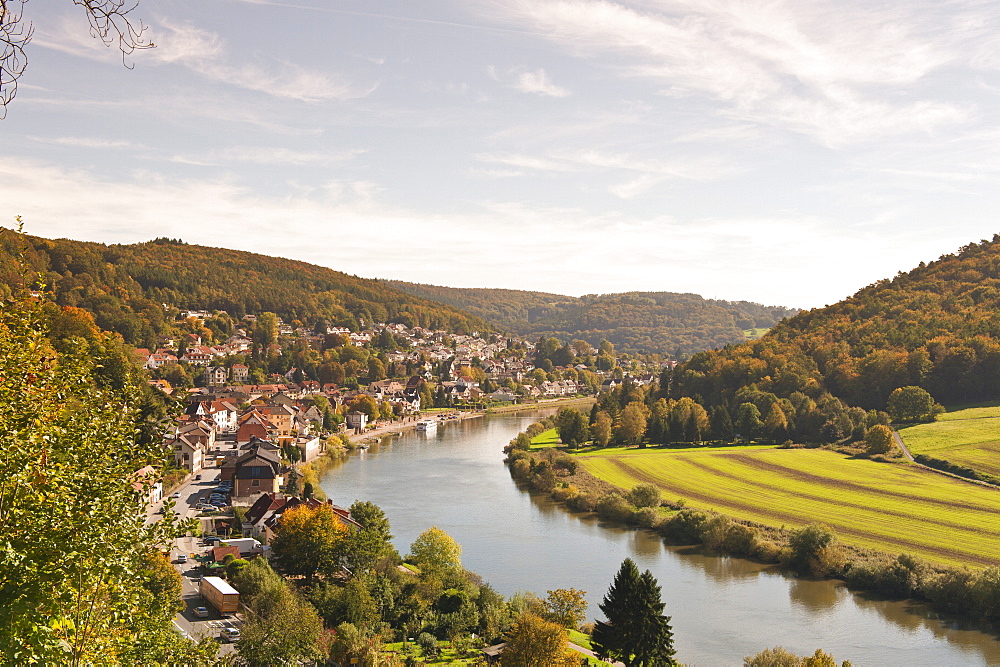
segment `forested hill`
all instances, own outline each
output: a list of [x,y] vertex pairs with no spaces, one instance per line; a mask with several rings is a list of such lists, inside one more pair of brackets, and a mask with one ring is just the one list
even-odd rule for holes
[[677,395],[701,396],[710,404],[730,399],[741,387],[753,386],[784,397],[797,390],[814,397],[824,388],[854,406],[884,409],[889,393],[898,386],[919,385],[943,403],[971,402],[1000,398],[1000,234],[991,241],[972,243],[933,262],[866,287],[848,299],[828,307],[804,312],[776,326],[762,340],[696,355],[676,373],[673,390]]
[[453,288],[393,281],[385,281],[391,286],[412,294],[454,306],[488,321],[500,328],[531,337],[554,336],[567,340],[584,339],[596,346],[602,338],[611,341],[622,352],[654,352],[681,357],[700,351],[746,340],[744,330],[771,327],[781,319],[794,314],[798,310],[740,301],[734,302],[705,299],[697,295],[665,292],[635,292],[577,297],[540,292],[501,289]]
[[484,321],[446,305],[413,296],[374,280],[363,279],[303,262],[226,249],[197,246],[166,239],[131,245],[110,245],[61,239],[53,240],[24,235],[0,227],[0,292],[21,281],[15,257],[26,243],[29,265],[43,276],[58,305],[80,307],[92,313],[99,328],[119,332],[129,344],[152,347],[153,338],[164,327],[164,304],[182,309],[224,310],[237,317],[271,311],[288,322],[298,320],[310,327],[322,318],[332,325],[358,329],[358,322],[394,322],[461,333],[492,328]]

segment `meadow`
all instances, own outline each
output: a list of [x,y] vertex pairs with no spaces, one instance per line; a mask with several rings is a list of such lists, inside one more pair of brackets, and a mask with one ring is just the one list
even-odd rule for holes
[[941,415],[935,422],[904,427],[899,432],[906,446],[915,454],[924,454],[995,476],[1000,478],[1000,405],[990,404],[952,410]]
[[778,527],[795,528],[819,521],[832,527],[845,543],[892,553],[910,553],[941,564],[986,566],[1000,564],[1000,490],[967,483],[905,464],[876,463],[825,450],[732,447],[707,449],[617,449],[579,456],[588,472],[625,490],[641,483],[652,483],[661,489],[666,500],[684,499],[686,506],[714,510],[729,516]]

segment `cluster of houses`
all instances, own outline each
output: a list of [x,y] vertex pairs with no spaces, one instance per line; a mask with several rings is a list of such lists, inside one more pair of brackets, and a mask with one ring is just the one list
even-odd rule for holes
[[211,464],[221,464],[221,460],[236,457],[242,452],[259,447],[261,442],[278,453],[289,444],[299,450],[301,461],[311,461],[321,452],[321,442],[318,432],[323,422],[323,415],[311,401],[293,397],[276,390],[260,393],[248,393],[237,390],[221,392],[217,394],[196,394],[191,397],[185,411],[166,435],[165,446],[172,453],[175,465],[194,473]]

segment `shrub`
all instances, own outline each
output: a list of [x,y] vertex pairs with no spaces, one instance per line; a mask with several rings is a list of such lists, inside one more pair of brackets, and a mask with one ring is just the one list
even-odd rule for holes
[[531,476],[532,466],[529,460],[521,458],[516,460],[511,464],[510,469],[511,476],[516,480],[521,481],[527,480]]
[[595,493],[590,492],[586,493],[581,493],[569,499],[567,503],[573,510],[589,512],[595,511],[598,502],[601,498]]
[[721,550],[725,548],[725,544],[729,533],[734,523],[730,518],[720,515],[714,515],[709,518],[702,527],[700,531],[702,540],[706,547],[713,550]]
[[692,509],[683,509],[662,524],[661,532],[668,541],[675,544],[700,544],[702,540],[702,530],[710,517],[706,512]]
[[651,507],[645,507],[634,512],[632,520],[639,526],[648,529],[658,529],[662,524],[664,519],[658,509]]
[[957,614],[968,614],[973,608],[974,604],[972,592],[972,585],[976,576],[967,568],[947,570],[925,578],[923,589],[924,596],[931,601],[935,608],[948,613]]
[[627,522],[631,520],[635,509],[626,499],[616,492],[612,492],[602,497],[597,503],[595,510],[601,518],[608,520],[623,522]]
[[579,489],[571,484],[566,486],[556,488],[552,493],[553,499],[560,502],[566,502],[579,494]]
[[865,433],[866,450],[869,455],[880,455],[888,453],[892,447],[893,441],[891,429],[887,426],[880,424],[876,424],[868,429]]
[[813,574],[818,575],[824,573],[833,555],[826,550],[836,542],[836,536],[832,529],[823,524],[810,524],[804,528],[794,531],[789,540],[789,551],[786,565],[801,574]]
[[637,508],[658,507],[661,502],[661,495],[660,491],[654,484],[638,484],[628,493],[627,498],[629,502]]
[[432,657],[436,656],[438,652],[437,642],[437,638],[429,633],[425,632],[421,632],[416,639],[416,642],[423,652],[424,656]]
[[566,454],[561,454],[553,460],[553,466],[559,468],[566,470],[570,475],[575,474],[579,464],[578,460],[574,457]]
[[775,647],[763,650],[753,656],[748,656],[744,658],[744,667],[801,667],[802,661],[799,657],[780,646]]

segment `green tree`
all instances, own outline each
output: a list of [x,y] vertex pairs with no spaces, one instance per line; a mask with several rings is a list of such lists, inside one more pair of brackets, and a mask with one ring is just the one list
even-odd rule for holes
[[725,443],[731,442],[735,439],[736,433],[729,410],[725,406],[720,404],[714,407],[711,414],[711,437],[716,440]]
[[245,614],[245,621],[241,629],[241,637],[236,646],[240,664],[250,667],[268,667],[272,665],[293,664],[299,661],[316,660],[324,657],[318,645],[323,625],[316,609],[300,595],[292,590],[286,582],[272,570],[264,558],[258,558],[246,565],[234,581],[249,612]]
[[869,428],[865,433],[865,441],[868,454],[872,455],[888,453],[891,450],[893,442],[892,431],[890,427],[881,424],[877,424]]
[[588,440],[590,436],[587,420],[587,416],[575,408],[563,408],[559,412],[556,418],[556,426],[561,442],[571,448],[577,448]]
[[578,629],[579,625],[585,620],[588,604],[586,600],[586,592],[573,588],[559,589],[547,591],[545,602],[549,619],[564,628]]
[[461,571],[461,546],[444,531],[435,526],[424,531],[410,546],[410,551],[414,560],[424,573],[444,573]]
[[599,657],[606,660],[619,660],[629,667],[637,666],[674,665],[673,636],[669,617],[662,615],[665,604],[661,601],[660,588],[656,580],[648,570],[641,574],[632,559],[625,559],[612,584],[599,607],[607,619],[596,623],[592,637],[592,647]]
[[189,661],[180,654],[194,646],[174,633],[171,622],[178,601],[169,587],[146,588],[141,582],[163,580],[147,577],[150,555],[179,532],[171,518],[147,527],[142,495],[133,485],[148,488],[157,475],[137,479],[136,472],[149,463],[162,464],[160,442],[137,439],[138,376],[128,364],[120,365],[121,377],[102,375],[97,366],[113,346],[103,334],[61,341],[58,352],[46,339],[44,303],[14,295],[0,302],[0,546],[0,661],[15,664],[84,664],[104,662],[111,655],[133,655],[142,650],[144,660],[158,662]]
[[925,389],[915,386],[907,386],[895,389],[890,395],[887,402],[887,411],[894,422],[933,421],[939,411],[938,407],[933,398]]
[[342,549],[348,567],[355,573],[373,568],[382,559],[395,554],[391,542],[392,536],[389,522],[383,511],[375,504],[365,501],[356,501],[349,509],[352,518],[363,527],[352,532],[344,538]]
[[740,405],[737,411],[736,428],[737,432],[744,440],[749,442],[759,435],[764,426],[759,408],[753,403],[749,402],[745,402]]
[[517,618],[507,637],[507,642],[500,656],[500,664],[504,666],[519,667],[554,667],[580,664],[566,646],[567,639],[563,626],[547,621],[536,615],[529,613],[524,613]]

